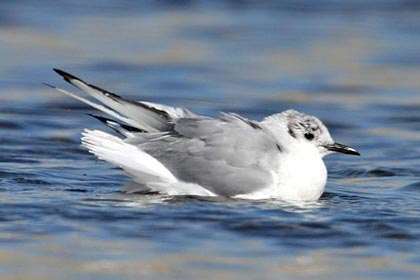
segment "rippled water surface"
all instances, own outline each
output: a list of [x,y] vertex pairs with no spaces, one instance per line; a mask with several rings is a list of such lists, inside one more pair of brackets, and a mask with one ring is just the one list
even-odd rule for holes
[[[103,1],[40,1],[11,1],[0,4],[0,272],[2,279],[364,279],[419,279],[420,275],[420,77],[420,5],[415,1],[288,1],[275,2],[243,1],[141,1]],[[124,195],[118,192],[128,179],[120,170],[97,160],[80,147],[80,133],[84,127],[102,128],[101,124],[87,115],[93,110],[42,85],[45,81],[65,88],[64,82],[50,70],[54,67],[61,68],[80,76],[92,83],[131,98],[187,107],[198,114],[217,115],[219,111],[239,113],[249,118],[258,120],[269,114],[292,108],[320,117],[328,126],[336,141],[357,147],[364,156],[360,158],[336,155],[325,158],[330,172],[326,192],[318,202],[294,206],[278,201],[246,201],[220,198],[168,197],[156,195]]]

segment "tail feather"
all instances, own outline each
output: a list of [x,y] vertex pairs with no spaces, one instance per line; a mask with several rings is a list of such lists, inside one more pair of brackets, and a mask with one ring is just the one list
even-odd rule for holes
[[156,183],[173,183],[177,181],[174,175],[161,163],[155,158],[133,145],[125,143],[122,139],[98,130],[90,130],[86,129],[82,134],[82,146],[86,147],[89,151],[89,152],[94,154],[99,158],[120,167],[140,182],[146,185],[151,182]]

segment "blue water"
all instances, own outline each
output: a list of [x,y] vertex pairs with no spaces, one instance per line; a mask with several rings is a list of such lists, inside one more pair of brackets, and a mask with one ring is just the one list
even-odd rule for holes
[[[48,1],[19,1],[0,3],[0,275],[2,279],[347,279],[418,279],[420,275],[420,131],[420,6],[417,1],[302,1],[193,1],[71,1]],[[239,113],[249,118],[258,120],[269,114],[292,108],[317,116],[325,122],[336,141],[356,147],[362,154],[361,158],[335,154],[325,159],[330,173],[326,191],[319,201],[296,206],[279,201],[248,201],[219,198],[170,197],[157,195],[125,195],[118,192],[128,179],[122,172],[106,163],[98,161],[80,146],[80,133],[83,128],[104,128],[88,115],[93,109],[41,85],[45,82],[63,87],[68,86],[50,69],[54,67],[68,71],[102,87],[130,98],[186,107],[199,114],[217,115],[219,111]]]

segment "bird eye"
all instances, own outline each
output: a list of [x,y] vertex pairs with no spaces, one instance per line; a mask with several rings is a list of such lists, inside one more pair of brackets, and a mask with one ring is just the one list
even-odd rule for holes
[[313,140],[315,136],[314,135],[313,133],[305,133],[304,136],[307,140]]

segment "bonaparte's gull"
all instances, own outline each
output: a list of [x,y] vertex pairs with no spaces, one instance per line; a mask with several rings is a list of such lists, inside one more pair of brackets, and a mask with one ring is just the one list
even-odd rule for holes
[[213,118],[197,115],[186,109],[147,102],[132,101],[88,83],[62,70],[53,69],[67,81],[103,104],[96,103],[73,93],[51,86],[61,92],[79,100],[111,116],[114,120],[100,116],[94,116],[118,133],[122,138],[117,137],[102,131],[85,129],[82,135],[82,145],[99,158],[122,168],[136,183],[122,189],[125,193],[133,193],[147,190],[172,195],[225,196],[252,199],[275,198],[292,201],[308,201],[317,200],[323,193],[327,179],[327,171],[322,158],[334,152],[355,155],[361,155],[355,149],[334,142],[324,124],[315,117],[292,110],[288,110],[266,117],[260,122],[254,121],[233,113],[223,113],[217,118]]

